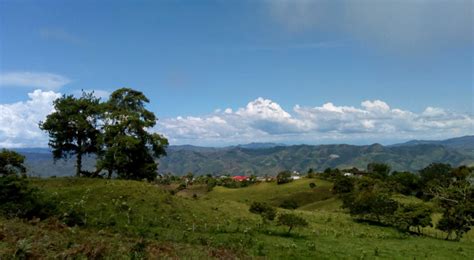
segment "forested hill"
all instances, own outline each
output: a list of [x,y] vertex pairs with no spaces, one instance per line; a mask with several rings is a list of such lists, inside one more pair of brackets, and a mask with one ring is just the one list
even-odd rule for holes
[[382,162],[390,164],[394,170],[405,171],[416,171],[433,162],[449,163],[453,165],[474,164],[474,153],[433,144],[424,144],[405,146],[383,146],[379,144],[365,146],[343,145],[326,145],[312,146],[308,145],[280,146],[270,148],[248,149],[239,147],[216,149],[178,149],[170,147],[167,157],[161,160],[160,168],[161,172],[169,172],[183,174],[190,172],[201,174],[209,173],[214,174],[254,174],[261,175],[268,174],[273,175],[282,170],[287,169],[303,172],[311,168],[322,170],[328,167],[346,168],[351,167],[365,168],[369,162]]
[[[183,146],[169,146],[168,155],[160,160],[159,172],[164,173],[169,172],[180,175],[190,172],[197,174],[239,174],[274,175],[279,171],[286,169],[304,172],[311,168],[322,170],[328,167],[346,168],[351,167],[365,168],[369,162],[382,162],[390,164],[393,170],[404,171],[416,171],[433,162],[449,163],[455,166],[465,164],[469,165],[474,164],[474,136],[463,137],[462,142],[457,142],[458,145],[445,145],[456,142],[442,141],[438,143],[414,141],[403,144],[388,146],[377,144],[362,146],[340,144],[336,145],[299,145],[287,146],[267,143],[263,145],[255,144],[220,148],[200,147],[187,145]],[[27,165],[32,175],[49,176],[54,175],[58,176],[73,175],[74,160],[53,162],[51,155],[47,149],[16,149],[27,157]],[[89,157],[85,159],[84,165],[86,169],[91,169],[94,164],[94,159]]]

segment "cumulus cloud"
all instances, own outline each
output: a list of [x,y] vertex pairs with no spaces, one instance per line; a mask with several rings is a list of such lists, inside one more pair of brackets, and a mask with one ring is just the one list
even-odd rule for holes
[[339,106],[329,103],[314,107],[303,107],[296,105],[291,112],[286,111],[278,104],[268,99],[258,98],[250,102],[244,107],[233,110],[229,108],[223,111],[218,110],[209,115],[198,117],[181,117],[164,119],[158,122],[157,131],[162,132],[175,143],[218,144],[241,143],[251,141],[276,141],[317,143],[321,141],[337,142],[358,139],[370,142],[399,139],[420,138],[443,138],[474,133],[474,119],[473,115],[452,112],[439,108],[428,107],[422,114],[396,108],[392,108],[382,100],[369,100],[361,102],[360,107],[346,106]]
[[27,94],[30,100],[9,104],[0,104],[0,147],[43,147],[47,145],[47,135],[45,134],[39,129],[38,124],[40,121],[44,120],[47,115],[53,111],[53,101],[62,95],[53,91],[44,91],[39,89]]
[[[419,113],[398,108],[394,108],[382,100],[368,100],[361,102],[360,106],[342,106],[329,102],[315,107],[295,105],[291,111],[287,111],[274,101],[260,97],[239,108],[218,110],[206,115],[169,118],[162,118],[153,130],[164,134],[172,144],[221,145],[255,142],[316,143],[363,143],[382,142],[394,140],[421,139],[439,139],[470,134],[474,134],[474,118],[473,114],[459,113],[436,107],[428,107],[423,111]],[[0,104],[0,147],[46,147],[48,139],[47,135],[38,128],[38,123],[53,111],[52,102],[62,94],[38,89],[28,94],[29,100],[8,104]]]
[[71,80],[61,75],[51,73],[33,72],[5,72],[0,74],[0,87],[19,87],[38,88],[50,90],[56,90],[67,84],[71,82]]

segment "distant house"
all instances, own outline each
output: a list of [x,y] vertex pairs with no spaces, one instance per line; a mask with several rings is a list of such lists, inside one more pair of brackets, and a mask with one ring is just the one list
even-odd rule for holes
[[300,173],[296,171],[293,171],[291,177],[292,180],[296,180],[301,179]]
[[245,176],[234,176],[231,178],[235,181],[236,181],[240,182],[249,180],[249,177]]
[[355,175],[354,174],[349,172],[345,172],[344,174],[343,172],[343,176],[347,177],[351,177]]

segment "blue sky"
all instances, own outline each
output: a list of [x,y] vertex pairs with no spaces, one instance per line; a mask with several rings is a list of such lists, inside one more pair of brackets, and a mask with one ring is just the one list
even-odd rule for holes
[[[31,125],[34,120],[43,118],[52,109],[47,105],[60,93],[77,93],[80,89],[93,90],[103,96],[117,88],[127,86],[143,91],[151,100],[149,107],[161,119],[155,130],[165,134],[176,144],[222,145],[252,141],[279,141],[289,143],[324,143],[333,142],[366,143],[377,142],[388,143],[411,138],[442,138],[473,133],[473,26],[472,1],[320,1],[218,1],[18,1],[2,0],[0,4],[0,85],[1,123],[18,121],[17,129],[28,129],[27,133],[16,132],[9,123],[0,128],[0,146],[45,146],[47,142],[44,135]],[[363,105],[364,101],[389,105],[388,111],[382,104],[382,115]],[[401,120],[396,109],[412,114]],[[36,101],[45,105],[42,109],[31,108]],[[323,109],[327,103],[334,104],[334,109]],[[435,118],[429,111],[438,111]]]

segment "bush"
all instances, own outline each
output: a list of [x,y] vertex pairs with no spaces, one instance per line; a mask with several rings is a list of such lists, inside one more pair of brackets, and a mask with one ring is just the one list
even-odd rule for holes
[[23,165],[25,157],[16,152],[4,149],[2,149],[0,153],[0,176],[23,174],[25,174],[26,170],[25,166]]
[[312,189],[316,188],[316,184],[312,182],[312,183],[309,184],[309,187]]
[[288,209],[294,209],[298,208],[299,205],[298,204],[295,200],[284,200],[280,205],[281,208]]
[[303,218],[294,214],[289,213],[285,213],[278,216],[278,220],[277,221],[278,225],[282,225],[290,227],[289,228],[287,232],[288,233],[290,233],[293,228],[296,227],[304,227],[308,226],[308,222]]
[[253,202],[250,207],[249,210],[251,213],[258,214],[265,220],[274,220],[276,215],[276,211],[275,208],[266,203],[258,202]]
[[43,198],[37,189],[31,187],[26,179],[13,175],[0,177],[0,213],[8,218],[12,218],[15,217],[31,219],[35,217],[38,218],[43,219],[56,213],[56,208],[53,203],[50,202]]

